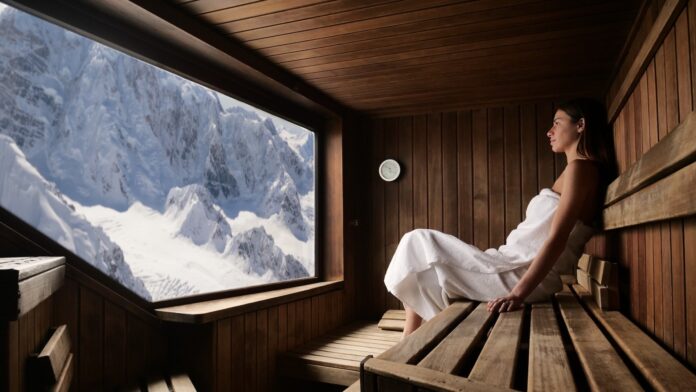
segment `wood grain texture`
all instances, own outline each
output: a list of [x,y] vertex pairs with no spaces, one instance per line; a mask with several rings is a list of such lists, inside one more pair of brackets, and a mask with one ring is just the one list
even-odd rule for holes
[[641,388],[619,356],[613,349],[609,342],[575,298],[572,293],[556,293],[556,298],[573,344],[577,352],[590,385],[593,390],[599,390],[607,385],[611,385],[618,390],[637,390]]
[[616,311],[602,311],[595,305],[588,294],[574,288],[574,290],[580,297],[592,314],[608,332],[648,381],[655,390],[665,391],[672,390],[688,390],[696,388],[696,376],[691,371],[676,360],[671,354],[666,351],[621,313]]
[[[419,228],[435,229],[454,235],[463,241],[483,249],[501,246],[510,232],[523,220],[528,203],[540,190],[538,178],[545,178],[543,183],[549,187],[566,166],[564,160],[556,162],[545,134],[547,128],[538,128],[537,123],[551,124],[553,104],[550,100],[536,103],[511,104],[503,106],[383,119],[370,119],[366,127],[371,130],[365,150],[369,151],[372,168],[375,172],[380,162],[396,153],[402,165],[402,174],[394,183],[386,183],[373,173],[369,173],[371,185],[369,189],[370,217],[367,241],[369,245],[368,257],[370,261],[359,267],[365,277],[367,290],[357,295],[366,306],[365,315],[378,319],[387,309],[403,309],[403,304],[394,300],[383,284],[384,274],[399,240],[409,230]],[[388,148],[390,141],[399,145]],[[393,233],[398,225],[398,239]],[[386,190],[394,186],[394,193]]]
[[535,391],[554,391],[558,390],[575,391],[575,386],[566,354],[551,303],[532,305],[529,347],[529,368],[527,382],[527,389]]
[[496,322],[489,335],[485,345],[471,371],[468,378],[472,380],[495,386],[512,388],[516,371],[518,351],[521,337],[521,331],[523,323],[523,311],[516,311],[514,312],[507,312],[500,314]]

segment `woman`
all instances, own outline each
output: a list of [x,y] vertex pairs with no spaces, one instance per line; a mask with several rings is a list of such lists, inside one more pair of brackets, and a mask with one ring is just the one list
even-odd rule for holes
[[500,248],[483,251],[452,236],[435,230],[419,229],[408,232],[401,240],[383,279],[388,290],[403,302],[406,313],[404,337],[420,326],[423,319],[428,320],[448,305],[451,298],[464,298],[488,302],[488,310],[492,312],[506,312],[521,308],[523,303],[549,300],[554,293],[563,289],[559,274],[573,274],[585,243],[596,233],[607,184],[616,176],[616,164],[613,152],[612,136],[606,120],[606,112],[601,104],[591,99],[577,98],[566,102],[558,106],[553,119],[553,125],[547,132],[553,152],[566,154],[567,166],[550,189],[545,188],[529,202],[525,219],[508,237]]

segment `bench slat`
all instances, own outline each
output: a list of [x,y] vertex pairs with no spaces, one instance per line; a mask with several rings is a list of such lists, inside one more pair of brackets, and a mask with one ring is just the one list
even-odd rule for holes
[[529,352],[528,391],[576,391],[575,386],[555,315],[552,304],[548,303],[532,304]]
[[67,359],[59,376],[58,379],[52,388],[48,389],[52,392],[68,392],[70,389],[70,385],[73,377],[74,371],[74,357],[71,352],[67,357]]
[[563,292],[555,295],[560,306],[562,315],[586,375],[590,387],[594,390],[602,390],[610,386],[614,390],[636,391],[642,389],[610,343],[590,317],[585,311],[572,293]]
[[405,310],[391,309],[392,310],[387,310],[382,317],[382,319],[390,319],[401,320],[405,320],[406,317]]
[[297,349],[308,349],[306,350],[317,349],[338,353],[358,355],[366,356],[371,354],[376,355],[385,351],[383,350],[359,350],[353,347],[346,347],[345,345],[327,344],[319,344],[310,342],[310,343],[294,348]]
[[69,335],[67,331],[67,325],[61,325],[53,331],[48,341],[39,354],[35,357],[37,376],[44,385],[52,384],[56,382],[60,376],[70,353],[70,344]]
[[465,317],[468,312],[475,307],[474,303],[461,301],[453,303],[431,319],[424,323],[411,334],[409,339],[404,339],[380,355],[378,358],[389,361],[401,363],[408,363],[413,361],[436,344],[448,331],[450,327]]
[[174,374],[170,379],[173,391],[176,392],[197,392],[193,384],[188,375],[184,374]]
[[462,321],[424,358],[418,364],[418,366],[451,374],[455,372],[459,367],[468,357],[475,346],[485,335],[487,328],[494,320],[495,314],[487,310],[485,303],[481,303]]
[[153,379],[148,381],[147,386],[147,391],[150,392],[169,392],[169,388],[166,383],[167,382],[163,379]]
[[300,355],[307,354],[326,357],[361,361],[367,355],[350,354],[342,353],[338,353],[321,349],[294,349],[286,353],[289,355]]
[[678,126],[671,131],[655,145],[646,152],[620,176],[608,186],[605,199],[605,205],[610,205],[625,197],[634,193],[657,179],[664,177],[671,172],[679,169],[696,159],[696,112],[690,112]]
[[593,303],[591,295],[575,285],[573,288],[593,314],[645,377],[652,387],[659,391],[682,390],[689,390],[696,391],[696,376],[633,323],[618,311],[602,311]]
[[411,365],[383,360],[376,358],[370,358],[365,362],[364,367],[366,371],[379,375],[407,382],[412,385],[430,390],[443,391],[510,391],[510,389],[496,387],[470,380],[465,378],[418,366]]
[[604,209],[602,213],[603,217],[603,226],[605,230],[620,228],[634,225],[692,215],[696,213],[696,198],[691,197],[696,176],[696,162],[695,162],[656,182]]
[[514,380],[516,360],[520,341],[523,316],[523,311],[513,311],[500,314],[482,351],[469,375],[469,379],[491,385],[511,388]]
[[378,327],[385,330],[398,331],[403,331],[405,323],[405,320],[389,319],[383,319],[378,322]]
[[[301,379],[347,386],[359,379],[359,366],[355,369],[348,369],[324,366],[308,363],[302,361],[285,358],[278,368],[282,376]],[[357,387],[359,389],[359,383]]]

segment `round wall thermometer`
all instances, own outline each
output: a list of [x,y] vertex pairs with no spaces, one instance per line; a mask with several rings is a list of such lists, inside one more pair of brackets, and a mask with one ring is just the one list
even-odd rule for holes
[[391,182],[397,179],[400,173],[400,165],[396,160],[392,159],[385,159],[379,167],[378,172],[381,178],[385,181]]

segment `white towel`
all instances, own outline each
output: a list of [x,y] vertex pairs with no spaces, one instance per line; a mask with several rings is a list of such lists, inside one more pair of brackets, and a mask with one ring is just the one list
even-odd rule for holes
[[[384,283],[390,292],[427,321],[450,304],[450,299],[457,298],[485,301],[508,295],[526,271],[547,238],[553,216],[558,206],[560,196],[548,188],[544,189],[530,201],[526,211],[526,218],[508,236],[504,245],[483,251],[460,240],[456,237],[436,230],[417,229],[407,233],[401,239],[384,277]],[[547,276],[524,302],[534,302],[548,300],[552,294],[563,289],[559,274],[572,273],[586,243],[597,230],[578,221],[570,235],[565,249]]]

